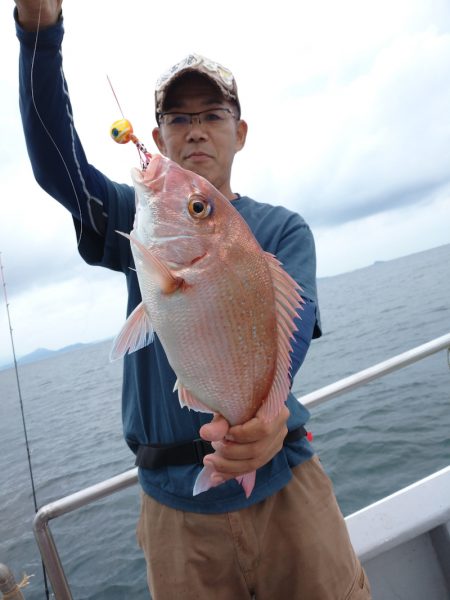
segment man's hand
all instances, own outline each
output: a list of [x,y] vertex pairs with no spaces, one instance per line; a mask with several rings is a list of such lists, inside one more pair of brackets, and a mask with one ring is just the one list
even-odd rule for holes
[[208,455],[204,459],[204,464],[212,466],[218,474],[213,477],[217,484],[255,470],[269,462],[279,451],[283,447],[283,442],[288,430],[286,424],[289,414],[288,408],[284,406],[277,417],[271,423],[266,423],[259,418],[258,413],[252,419],[241,425],[231,427],[222,415],[215,415],[211,423],[204,425],[200,430],[200,437],[211,442],[216,452]]
[[36,31],[38,27],[38,22],[40,28],[49,27],[57,22],[61,11],[62,0],[15,0],[18,11],[19,22],[26,31]]

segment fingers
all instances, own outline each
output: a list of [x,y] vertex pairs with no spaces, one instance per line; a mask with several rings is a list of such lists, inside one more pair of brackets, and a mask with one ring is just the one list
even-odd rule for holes
[[259,458],[262,452],[254,448],[250,448],[230,442],[220,443],[214,443],[215,453],[207,455],[204,459],[204,465],[213,467],[215,471],[225,478],[224,480],[239,476],[255,470],[261,466]]
[[218,474],[225,480],[256,470],[271,460],[281,449],[287,432],[286,422],[290,411],[284,407],[276,419],[269,423],[262,421],[258,416],[241,425],[230,428],[224,439],[216,438],[212,440],[215,452],[204,457],[204,464],[212,466]]
[[214,442],[222,440],[225,437],[229,430],[229,424],[225,418],[221,415],[215,414],[211,422],[202,426],[199,432],[201,438],[207,441]]
[[259,417],[259,413],[256,413],[256,416],[245,423],[230,428],[226,436],[227,440],[237,442],[243,444],[255,442],[279,433],[283,440],[287,432],[287,428],[286,423],[290,413],[288,407],[284,406],[274,420],[270,422],[265,422]]

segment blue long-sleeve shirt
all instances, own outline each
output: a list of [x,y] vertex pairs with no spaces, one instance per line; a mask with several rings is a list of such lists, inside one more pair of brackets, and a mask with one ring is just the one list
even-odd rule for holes
[[[36,34],[24,31],[16,20],[17,35],[21,44],[20,61],[20,107],[27,146],[34,174],[41,187],[71,212],[79,240],[79,251],[85,262],[123,272],[127,282],[128,294],[127,315],[137,306],[141,298],[129,242],[117,234],[115,230],[130,231],[133,226],[135,208],[133,187],[113,182],[88,162],[75,128],[68,88],[63,72],[61,47],[63,36],[62,20],[54,26],[39,32],[35,53]],[[152,344],[124,358],[122,411],[124,436],[133,452],[139,444],[169,444],[196,439],[200,426],[210,420],[210,416],[181,408],[173,389],[176,377],[169,364],[157,336]],[[232,203],[249,225],[262,248],[278,257],[286,270],[301,286],[305,304],[300,317],[292,354],[292,378],[303,361],[312,337],[320,337],[320,329],[315,276],[316,267],[314,241],[310,229],[300,216],[284,208],[256,202],[248,197],[241,197]],[[268,464],[258,470],[255,488],[247,500],[241,486],[234,480],[194,497],[192,492],[195,479],[201,467],[197,465],[173,466],[153,470],[139,469],[139,478],[144,491],[159,501],[177,509],[208,513],[237,510],[259,501],[281,489],[291,478],[291,468],[313,455],[307,439],[285,445]],[[304,424],[309,417],[308,411],[290,393],[287,402],[291,414],[287,425],[290,430]],[[34,55],[34,63],[31,90],[31,72]]]

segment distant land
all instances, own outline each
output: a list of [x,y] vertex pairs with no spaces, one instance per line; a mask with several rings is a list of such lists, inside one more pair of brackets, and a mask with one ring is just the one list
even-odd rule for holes
[[[97,344],[105,340],[98,340],[98,341],[86,343],[77,343],[69,345],[57,350],[53,350],[45,348],[38,348],[31,353],[17,359],[17,364],[22,365],[42,360],[72,351]],[[0,370],[5,370],[14,366],[13,362],[0,364]]]

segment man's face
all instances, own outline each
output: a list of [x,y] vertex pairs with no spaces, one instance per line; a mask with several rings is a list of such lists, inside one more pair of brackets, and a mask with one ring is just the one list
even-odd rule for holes
[[[247,129],[245,121],[235,119],[231,116],[213,127],[200,122],[195,118],[190,126],[181,132],[163,122],[159,128],[154,128],[153,137],[160,152],[183,167],[204,177],[227,197],[232,198],[230,183],[232,163],[236,152],[244,146]],[[177,112],[194,113],[213,108],[230,108],[235,115],[237,111],[236,106],[223,98],[214,84],[201,76],[191,74],[174,83],[168,93],[165,104],[165,112]]]

